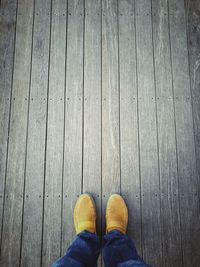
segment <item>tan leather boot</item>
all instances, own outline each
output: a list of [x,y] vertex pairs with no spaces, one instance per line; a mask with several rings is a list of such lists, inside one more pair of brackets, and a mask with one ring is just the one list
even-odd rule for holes
[[86,230],[92,233],[96,233],[96,210],[94,201],[92,197],[88,194],[82,194],[78,199],[75,206],[74,211],[74,222],[76,233],[78,234],[83,231]]
[[106,232],[109,232],[113,230],[117,230],[123,233],[124,234],[126,233],[128,221],[128,210],[124,200],[119,194],[113,194],[109,199],[107,204],[106,213]]

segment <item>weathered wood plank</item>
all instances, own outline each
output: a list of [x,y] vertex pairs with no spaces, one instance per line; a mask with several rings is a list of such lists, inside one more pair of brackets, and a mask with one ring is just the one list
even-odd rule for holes
[[[84,55],[84,116],[83,120],[84,129],[83,138],[84,142],[83,147],[83,192],[87,192],[91,193],[95,201],[97,212],[97,233],[101,235],[101,1],[85,0],[85,20]],[[101,257],[99,257],[98,266],[101,266]]]
[[159,151],[159,160],[161,188],[161,218],[162,226],[163,248],[163,262],[162,266],[182,266],[182,254],[181,239],[179,199],[177,167],[175,126],[172,83],[170,52],[169,32],[168,23],[168,8],[167,1],[155,0],[157,1],[152,1],[153,37],[154,45],[155,67],[156,94],[157,100],[158,137]]
[[198,0],[192,1],[185,0],[186,4],[186,19],[188,38],[187,37],[188,44],[189,60],[189,64],[190,78],[192,98],[193,110],[194,130],[195,144],[196,158],[197,162],[198,180],[200,176],[200,92],[199,88],[200,82],[200,3]]
[[161,237],[160,214],[160,191],[158,161],[157,129],[156,118],[155,88],[154,75],[153,55],[152,32],[151,7],[151,0],[135,1],[136,23],[136,34],[137,56],[138,84],[138,96],[139,136],[140,158],[141,180],[142,206],[142,247],[145,260],[155,266],[162,266],[162,244]]
[[101,158],[101,1],[85,0],[85,27],[84,72],[84,132],[83,139],[84,137],[83,164],[83,192],[87,192],[92,193],[96,204],[97,212],[97,223],[98,233],[101,233]]
[[119,134],[119,80],[118,71],[119,73],[118,64],[118,6],[116,0],[104,0],[102,3],[102,74],[102,198],[102,210],[103,208],[102,217],[103,226],[105,222],[105,209],[108,198],[113,193],[120,193],[120,157]]
[[46,120],[47,98],[48,76],[49,52],[50,26],[51,1],[41,0],[43,1],[35,1],[33,35],[32,67],[31,78],[30,97],[28,127],[27,150],[26,164],[25,187],[24,212],[23,217],[22,247],[21,258],[21,266],[40,266],[41,260],[42,233],[43,213],[43,197],[44,175],[45,142],[46,130]]
[[82,133],[83,129],[82,125],[83,109],[83,40],[84,18],[84,0],[76,1],[70,0],[68,2],[67,47],[66,79],[66,101],[65,124],[65,137],[64,160],[63,190],[63,206],[62,229],[62,254],[64,252],[74,238],[75,234],[73,219],[73,211],[76,200],[82,189]]
[[169,3],[170,31],[173,83],[175,102],[175,106],[177,141],[178,167],[180,194],[181,192],[181,200],[180,204],[181,208],[182,233],[184,266],[198,266],[200,260],[199,247],[199,240],[200,226],[198,222],[200,213],[199,210],[199,201],[198,197],[199,189],[199,179],[197,171],[195,149],[193,126],[190,84],[189,78],[188,59],[186,28],[184,2],[183,0],[179,0],[175,2],[170,0]]
[[17,0],[9,1],[5,0],[1,2],[0,17],[0,32],[1,30],[0,39],[0,186],[0,245],[1,243],[1,231],[3,216],[4,191],[5,187],[6,164],[7,156],[8,141],[9,129],[9,119],[11,102],[13,69],[14,51],[15,38],[16,20]]
[[121,0],[119,2],[119,51],[120,73],[120,125],[121,147],[121,190],[129,209],[129,223],[128,232],[131,237],[135,239],[138,251],[141,255],[141,212],[140,185],[139,162],[138,139],[138,135],[137,90],[136,65],[135,29],[134,2],[135,1]]
[[62,211],[61,213],[62,205],[62,185],[63,163],[63,147],[64,125],[64,114],[65,92],[65,63],[66,41],[66,25],[67,5],[66,1],[52,0],[52,14],[51,37],[50,60],[49,88],[48,109],[47,145],[46,158],[45,196],[44,215],[43,246],[43,266],[48,266],[60,256],[61,250],[61,219]]
[[18,9],[16,33],[15,54],[14,69],[12,101],[10,127],[8,152],[7,171],[6,177],[5,200],[2,239],[1,266],[15,266],[20,264],[20,250],[21,236],[22,216],[23,202],[24,180],[25,161],[26,153],[27,123],[29,89],[30,75],[31,57],[32,35],[33,11],[33,1],[28,1],[18,0]]

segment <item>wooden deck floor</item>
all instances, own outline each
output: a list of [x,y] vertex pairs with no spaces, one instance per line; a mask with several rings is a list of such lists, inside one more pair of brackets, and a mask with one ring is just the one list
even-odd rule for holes
[[200,207],[199,202],[200,146],[200,1],[178,0],[67,0],[1,0],[0,49],[0,204],[1,266],[11,267],[20,266],[47,266],[63,253],[74,237],[72,210],[77,197],[83,192],[89,192],[95,197],[98,213],[98,233],[104,233],[104,219],[106,202],[111,193],[117,192],[123,194],[129,209],[129,234],[134,238],[139,252],[145,260],[154,266],[167,267],[200,267]]

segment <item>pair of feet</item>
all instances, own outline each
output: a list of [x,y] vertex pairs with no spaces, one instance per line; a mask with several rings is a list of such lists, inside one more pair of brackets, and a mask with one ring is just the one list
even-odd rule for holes
[[[75,206],[74,211],[74,222],[77,235],[78,234],[83,231],[86,230],[92,233],[96,233],[96,210],[94,201],[92,197],[88,194],[82,194],[78,199]],[[107,233],[114,230],[117,230],[124,234],[126,233],[128,221],[128,210],[124,200],[123,199],[119,194],[113,194],[109,199],[107,204],[106,211],[106,231]]]

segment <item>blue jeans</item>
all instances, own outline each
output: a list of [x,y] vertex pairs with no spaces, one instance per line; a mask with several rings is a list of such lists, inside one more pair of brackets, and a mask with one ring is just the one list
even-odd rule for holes
[[[104,245],[103,250],[103,256],[105,267],[152,267],[144,263],[137,253],[134,243],[132,239],[116,230],[110,232],[103,237],[103,241]],[[51,267],[92,267],[96,266],[101,247],[100,240],[98,236],[87,231],[82,231],[76,238],[68,249],[65,255],[57,260]]]

